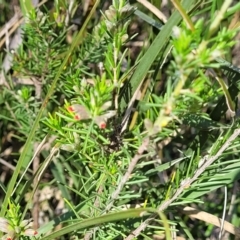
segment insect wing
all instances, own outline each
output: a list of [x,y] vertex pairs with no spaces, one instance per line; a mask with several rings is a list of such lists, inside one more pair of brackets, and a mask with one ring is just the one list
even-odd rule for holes
[[86,108],[84,106],[77,104],[75,104],[71,106],[70,109],[71,110],[75,113],[75,119],[78,120],[85,120],[90,118],[90,115]]
[[100,127],[98,128],[105,129],[106,127],[106,125],[107,119],[113,117],[116,113],[116,111],[109,111],[105,114],[100,116],[96,116],[94,119],[95,123]]
[[94,122],[98,125],[100,129],[105,129],[106,127],[106,119],[102,116],[97,116],[94,118]]

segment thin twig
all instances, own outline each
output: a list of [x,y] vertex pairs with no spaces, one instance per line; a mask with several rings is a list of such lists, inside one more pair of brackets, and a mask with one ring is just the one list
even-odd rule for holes
[[[4,37],[4,38],[3,41],[0,42],[0,49],[6,40],[6,35],[5,37],[3,36],[7,34],[5,33],[7,32],[10,36],[13,33],[20,24],[22,21],[21,19],[19,22],[19,20],[22,16],[19,9],[17,8],[13,9],[15,10],[14,16],[0,29],[0,38],[1,38]],[[10,31],[11,28],[12,28],[14,29]]]
[[75,1],[74,0],[70,0],[68,4],[69,4],[68,7],[65,20],[65,26],[68,27],[70,22],[71,16],[73,12],[74,6]]
[[[180,187],[176,191],[172,198],[163,202],[158,209],[158,211],[163,211],[173,202],[182,194],[185,189],[189,187],[192,183],[196,181],[201,174],[215,161],[219,158],[222,154],[240,134],[240,129],[236,129],[233,133],[226,141],[215,155],[210,157],[204,157],[204,158],[200,160],[200,162],[204,162],[194,174],[195,175],[191,178],[186,179],[182,181]],[[157,216],[158,215],[154,214],[151,217],[146,220],[136,229],[124,240],[129,240],[134,238],[138,236],[148,225],[151,221],[151,220]]]
[[144,139],[141,145],[138,149],[137,153],[135,155],[132,159],[126,172],[122,179],[117,188],[113,193],[111,196],[110,201],[108,204],[105,209],[105,212],[108,212],[112,207],[114,202],[118,197],[121,191],[128,180],[138,161],[142,156],[143,152],[146,150],[149,143],[149,138],[145,138],[147,139]]
[[[149,138],[145,138],[147,139],[144,139],[141,145],[138,149],[137,153],[135,155],[132,159],[126,172],[122,179],[114,193],[112,194],[109,202],[105,209],[104,213],[103,214],[109,211],[112,207],[115,200],[116,200],[120,193],[124,185],[125,185],[129,178],[136,165],[138,161],[142,156],[143,153],[147,148],[149,142]],[[84,240],[88,240],[92,238],[91,237],[94,231],[96,231],[96,228],[93,229],[85,235]]]
[[[0,46],[1,46],[5,43],[4,42],[8,41],[8,37],[13,34],[14,31],[15,33],[13,37],[12,37],[10,42],[7,45],[7,49],[9,49],[16,50],[22,43],[23,31],[20,27],[21,24],[24,24],[24,19],[22,16],[22,14],[17,12],[19,10],[16,10],[16,17],[13,18],[9,23],[5,25],[3,29],[0,33],[3,38],[0,42]],[[10,89],[10,87],[5,76],[11,68],[13,63],[13,55],[9,53],[7,53],[4,58],[1,66],[2,70],[0,72],[0,85],[4,85],[8,88]],[[48,0],[43,0],[39,5],[38,3],[38,7],[45,3]],[[39,1],[35,1],[34,6]],[[4,37],[3,33],[4,34],[6,35]]]
[[234,225],[227,221],[225,221],[212,214],[190,207],[186,206],[188,207],[185,207],[181,210],[180,211],[192,217],[203,221],[207,223],[212,224],[218,227],[220,227],[222,223],[221,222],[223,221],[224,230],[230,233],[235,235],[236,239],[240,239],[240,229],[234,226]]
[[8,168],[14,171],[15,170],[15,166],[13,166],[13,165],[9,163],[5,160],[1,158],[0,157],[0,162],[1,164],[6,166]]
[[156,7],[149,2],[150,1],[144,0],[136,0],[148,9],[156,16],[164,23],[168,22],[167,21],[167,19],[165,15]]
[[[226,221],[230,221],[232,218],[233,213],[234,215],[234,211],[236,207],[236,202],[237,204],[236,200],[238,192],[238,182],[236,182],[238,181],[234,182],[233,189],[231,195],[231,201],[229,205],[229,209],[226,217]],[[223,235],[222,240],[226,240],[229,239],[229,232],[225,231],[224,231]]]
[[227,186],[224,186],[224,201],[223,212],[221,221],[219,234],[218,239],[221,240],[222,238],[224,228],[224,224],[226,215],[227,201]]
[[162,211],[168,207],[173,201],[177,199],[177,198],[184,190],[184,189],[189,187],[193,182],[197,180],[200,175],[216,160],[221,156],[223,152],[227,149],[232,142],[233,141],[237,138],[240,133],[240,129],[236,129],[233,133],[227,140],[215,155],[210,157],[206,157],[201,160],[201,162],[204,162],[200,167],[195,173],[193,177],[188,179],[183,180],[180,187],[175,193],[172,198],[166,201],[160,206],[158,210],[161,211]]

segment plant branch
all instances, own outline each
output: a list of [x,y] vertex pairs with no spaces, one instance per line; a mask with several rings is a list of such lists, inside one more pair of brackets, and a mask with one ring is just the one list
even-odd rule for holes
[[[218,159],[221,155],[230,145],[240,134],[240,128],[236,129],[233,133],[226,141],[215,155],[210,157],[207,156],[200,160],[200,162],[204,162],[194,174],[195,175],[191,178],[186,179],[182,181],[180,186],[175,193],[172,198],[163,202],[158,209],[158,211],[163,211],[173,202],[182,194],[185,189],[185,188],[189,188],[189,187],[193,182],[197,180],[197,179],[212,163]],[[134,238],[140,234],[148,225],[151,221],[151,220],[157,216],[156,213],[146,220],[136,229],[125,239],[129,240]]]
[[109,202],[105,209],[105,212],[108,212],[112,207],[114,202],[118,197],[122,189],[130,177],[130,176],[136,165],[138,161],[142,156],[143,152],[146,150],[149,143],[149,138],[145,138],[147,139],[144,139],[141,145],[138,149],[137,153],[135,155],[132,159],[126,172],[122,179],[117,188],[112,194]]

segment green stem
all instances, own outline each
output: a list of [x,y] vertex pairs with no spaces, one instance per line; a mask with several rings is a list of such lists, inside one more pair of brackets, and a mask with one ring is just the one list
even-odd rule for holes
[[226,0],[223,4],[219,12],[216,17],[215,17],[213,22],[211,24],[209,28],[208,35],[207,34],[207,39],[209,39],[217,30],[220,24],[224,17],[224,16],[232,2],[232,0]]
[[178,0],[171,0],[172,3],[177,10],[178,10],[182,17],[186,22],[189,28],[189,30],[190,28],[192,32],[193,31],[195,30],[194,25],[192,21],[186,12],[183,8],[181,4],[180,4]]

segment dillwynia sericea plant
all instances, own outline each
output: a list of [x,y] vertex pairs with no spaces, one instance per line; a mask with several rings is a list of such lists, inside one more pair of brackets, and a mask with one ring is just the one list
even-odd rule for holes
[[6,234],[0,238],[2,240],[10,240],[31,239],[28,237],[32,237],[37,235],[38,234],[36,230],[32,229],[32,219],[25,220],[21,220],[20,206],[19,205],[15,206],[14,204],[10,203],[9,204],[9,210],[7,214],[6,218],[0,217],[0,231]]

